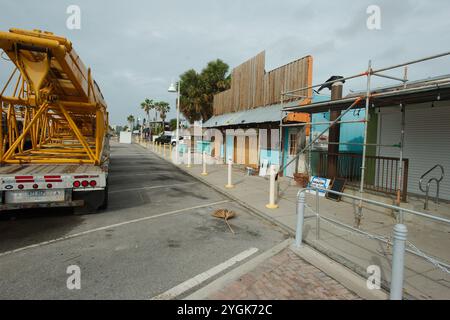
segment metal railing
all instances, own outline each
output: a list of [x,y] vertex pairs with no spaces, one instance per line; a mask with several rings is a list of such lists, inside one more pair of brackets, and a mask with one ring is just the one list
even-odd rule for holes
[[[419,187],[421,191],[425,193],[425,198],[424,209],[427,210],[428,208],[429,193],[431,182],[436,182],[436,196],[435,200],[436,204],[439,204],[439,192],[440,182],[443,180],[444,176],[444,169],[442,165],[438,164],[434,166],[426,172],[420,177],[419,183]],[[430,178],[427,182],[425,191],[422,184],[424,178],[436,168],[440,168],[441,170],[441,175],[439,179],[435,177]]]
[[[351,232],[393,246],[392,259],[392,265],[390,289],[390,300],[398,300],[402,299],[403,293],[404,263],[404,258],[405,252],[410,253],[427,261],[442,271],[450,274],[450,265],[437,259],[423,252],[411,243],[407,241],[408,229],[403,223],[403,214],[409,214],[450,225],[450,219],[445,218],[381,202],[348,194],[327,189],[314,187],[308,187],[299,190],[297,197],[297,204],[296,208],[297,220],[295,243],[297,247],[301,247],[303,239],[303,230],[304,220],[308,218],[316,218],[316,226],[317,230],[316,235],[318,241],[320,238],[320,221],[323,220]],[[399,213],[398,222],[393,228],[392,239],[381,235],[372,234],[331,218],[321,216],[319,210],[319,192],[328,192],[337,195],[341,197],[345,197],[365,203],[393,210]],[[306,198],[306,190],[315,191],[316,197],[316,209],[310,208],[313,211],[314,215],[305,216]]]
[[[408,176],[409,160],[392,157],[376,156],[366,156],[366,176],[364,182],[364,189],[395,195],[398,190],[401,189],[401,197],[404,202],[407,200],[407,192]],[[346,179],[346,183],[358,187],[361,179],[362,154],[350,153],[330,153],[322,151],[311,151],[311,157],[312,167],[314,175],[323,177],[332,178],[337,177]],[[402,168],[401,186],[398,185],[399,163],[401,160],[403,163]],[[331,175],[328,169],[329,160],[334,162],[336,170]]]

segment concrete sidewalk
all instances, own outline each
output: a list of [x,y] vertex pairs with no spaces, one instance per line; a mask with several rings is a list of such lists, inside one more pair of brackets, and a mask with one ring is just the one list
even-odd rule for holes
[[[292,180],[288,178],[282,178],[279,182],[280,197],[277,202],[279,206],[276,210],[265,208],[269,200],[269,177],[248,176],[245,171],[234,168],[232,176],[235,187],[231,189],[225,188],[227,181],[227,165],[211,165],[207,167],[208,175],[201,175],[202,165],[194,165],[189,169],[182,163],[178,167],[215,189],[225,194],[254,212],[280,226],[294,234],[296,225],[296,197],[299,187],[292,184]],[[391,246],[370,238],[343,228],[320,219],[311,218],[305,220],[304,235],[304,241],[312,247],[364,277],[367,277],[367,267],[371,265],[378,265],[381,270],[382,284],[385,289],[389,288],[391,269]],[[421,299],[450,299],[450,275],[424,259],[408,253],[405,257],[405,297]],[[405,223],[408,228],[408,240],[422,251],[447,263],[450,261],[450,227],[410,216],[405,216]],[[319,196],[318,204],[315,196],[307,194],[307,215],[313,213],[313,208],[319,207],[321,216],[330,218],[349,225],[353,225],[357,204],[346,201],[335,202]],[[363,217],[361,225],[361,230],[390,239],[395,221],[391,212],[367,204],[363,209]],[[164,158],[168,161],[172,161],[168,151]],[[153,146],[142,144],[152,152]],[[182,161],[187,164],[186,156]],[[344,191],[351,194],[351,190]]]

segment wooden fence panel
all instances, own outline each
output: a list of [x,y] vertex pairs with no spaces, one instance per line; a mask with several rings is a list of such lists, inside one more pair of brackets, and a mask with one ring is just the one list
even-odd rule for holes
[[[259,107],[280,103],[282,91],[287,91],[307,86],[312,84],[312,56],[307,56],[265,73],[265,53],[264,51],[233,69],[231,76],[231,88],[214,96],[214,101],[213,106],[215,115],[246,110]],[[295,94],[311,97],[313,90],[305,90],[301,92]],[[291,98],[288,100],[297,100],[300,98]]]

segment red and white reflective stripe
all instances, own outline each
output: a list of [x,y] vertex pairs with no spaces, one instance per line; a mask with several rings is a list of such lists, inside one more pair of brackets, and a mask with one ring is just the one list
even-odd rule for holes
[[32,176],[15,176],[15,179],[16,183],[33,183],[34,181],[34,177]]
[[48,176],[44,176],[45,183],[46,182],[62,182],[62,179],[60,175],[50,175]]
[[[33,176],[15,176],[15,182],[18,183],[32,183],[37,182],[36,179],[39,180],[43,179],[41,178],[36,178]],[[63,182],[61,175],[48,175],[43,177],[45,182],[47,183],[52,182]]]
[[80,176],[75,176],[72,178],[77,179],[84,179],[93,178],[97,178],[100,176],[96,175],[78,175]]

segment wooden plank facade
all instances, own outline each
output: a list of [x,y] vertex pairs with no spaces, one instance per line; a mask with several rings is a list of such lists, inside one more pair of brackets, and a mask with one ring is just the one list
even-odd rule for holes
[[[214,96],[214,115],[218,115],[250,109],[280,103],[281,99],[281,92],[297,89],[311,85],[312,81],[312,56],[307,56],[275,69],[269,72],[265,73],[265,53],[264,51],[233,69],[231,77],[231,88]],[[295,94],[306,96],[312,97],[312,89],[299,92]],[[290,100],[300,99],[294,98]],[[302,102],[308,103],[306,100]]]

